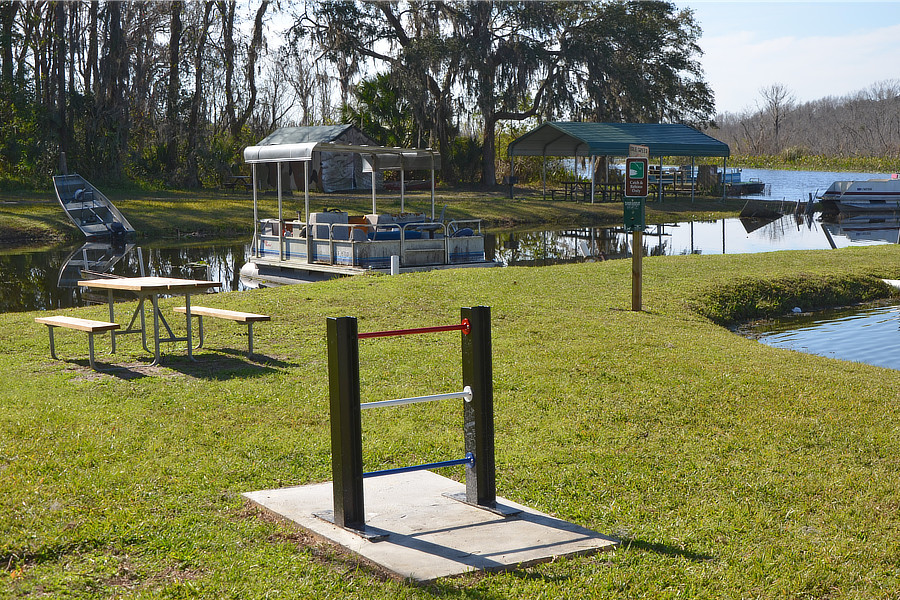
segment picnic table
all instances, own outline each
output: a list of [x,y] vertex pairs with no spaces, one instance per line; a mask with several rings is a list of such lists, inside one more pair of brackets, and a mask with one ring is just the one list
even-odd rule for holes
[[[114,354],[116,336],[141,333],[143,346],[146,351],[150,352],[147,342],[147,325],[145,315],[145,303],[148,298],[151,302],[153,313],[154,360],[151,367],[160,363],[160,342],[168,342],[187,341],[187,356],[193,361],[192,346],[190,299],[191,294],[204,293],[210,289],[220,287],[221,282],[163,277],[150,276],[146,277],[119,278],[80,280],[77,285],[89,288],[108,291],[109,321],[115,323],[115,306],[113,293],[117,291],[134,293],[138,299],[138,304],[127,327],[123,330],[114,330],[110,332],[112,337],[111,346]],[[186,335],[182,337],[177,336],[159,310],[158,301],[160,295],[183,295],[185,299],[186,327]],[[160,337],[160,322],[164,327],[168,336]],[[139,317],[140,325],[135,325]]]

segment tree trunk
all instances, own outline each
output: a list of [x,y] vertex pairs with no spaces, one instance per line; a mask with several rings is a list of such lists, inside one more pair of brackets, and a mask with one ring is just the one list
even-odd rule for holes
[[203,17],[198,29],[198,38],[196,44],[194,60],[194,90],[191,101],[191,109],[188,126],[188,139],[186,179],[185,183],[187,187],[192,188],[200,187],[197,153],[200,145],[200,114],[203,97],[203,59],[208,36],[210,17],[214,2],[205,2]]
[[14,86],[13,30],[15,17],[20,5],[18,1],[0,3],[0,45],[2,53],[2,71],[0,71],[0,91],[10,94]]
[[98,12],[99,4],[98,0],[91,0],[89,8],[88,47],[88,51],[83,75],[85,95],[91,95],[96,96],[96,86],[99,80],[98,51]]
[[168,50],[169,65],[166,107],[166,121],[164,125],[166,153],[166,170],[171,181],[173,182],[178,161],[178,142],[177,138],[178,104],[180,93],[180,42],[183,29],[181,15],[183,8],[183,1],[177,0],[170,3],[170,34]]
[[235,51],[234,32],[235,1],[223,2],[219,1],[218,5],[222,17],[223,53],[225,83],[225,108],[228,127],[234,132],[234,126],[237,121],[233,85]]
[[56,49],[55,56],[55,71],[56,81],[59,152],[66,152],[68,147],[66,87],[66,42],[65,27],[66,23],[65,2],[56,2],[54,18],[55,26],[54,44]]

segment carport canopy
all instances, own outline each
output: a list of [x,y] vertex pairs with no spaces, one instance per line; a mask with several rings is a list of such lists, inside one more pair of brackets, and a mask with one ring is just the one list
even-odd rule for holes
[[731,155],[728,145],[686,125],[672,124],[608,123],[578,122],[547,122],[509,143],[509,156],[628,156],[629,144],[649,146],[651,157],[671,156],[710,157],[727,157]]
[[[661,161],[663,156],[675,156],[694,157],[723,157],[723,169],[730,152],[728,145],[689,126],[680,124],[605,123],[585,122],[547,122],[511,142],[507,148],[511,163],[511,178],[514,174],[514,156],[566,157],[628,157],[630,144],[647,146],[651,157],[658,157]],[[546,195],[546,181],[544,187]]]

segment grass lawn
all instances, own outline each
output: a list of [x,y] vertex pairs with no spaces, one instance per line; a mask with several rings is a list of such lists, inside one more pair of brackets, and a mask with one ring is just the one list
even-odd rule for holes
[[[840,250],[721,256],[651,257],[644,260],[644,312],[630,312],[630,262],[614,261],[539,268],[471,269],[394,276],[365,276],[323,283],[209,296],[196,304],[268,313],[274,320],[255,329],[256,362],[245,360],[246,328],[210,319],[198,364],[188,364],[182,348],[170,347],[163,366],[152,368],[136,337],[121,338],[113,372],[98,375],[87,368],[86,339],[67,330],[57,335],[61,362],[49,359],[47,334],[30,313],[0,315],[0,565],[0,597],[107,598],[678,598],[897,598],[900,583],[900,372],[775,349],[737,336],[723,325],[737,316],[764,315],[815,298],[857,299],[889,294],[876,278],[900,278],[900,247],[880,246]],[[400,582],[245,506],[241,492],[330,480],[325,320],[329,316],[357,315],[360,331],[456,323],[460,306],[492,306],[499,495],[623,540],[620,550],[497,574],[474,574],[419,587]],[[360,346],[363,401],[454,391],[461,381],[457,333],[364,341]],[[366,470],[446,459],[462,449],[461,410],[445,403],[429,403],[363,414]],[[104,307],[63,311],[83,317],[105,318]],[[105,362],[108,339],[98,339],[98,356]]]

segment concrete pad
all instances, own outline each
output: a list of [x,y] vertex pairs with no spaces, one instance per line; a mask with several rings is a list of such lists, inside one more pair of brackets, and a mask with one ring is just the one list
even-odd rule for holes
[[501,570],[548,561],[558,557],[587,554],[615,548],[619,542],[588,529],[569,523],[501,498],[497,499],[499,508],[515,516],[505,516],[457,501],[448,496],[465,495],[465,485],[427,471],[364,479],[364,500],[367,530],[384,536],[370,539],[339,527],[317,515],[333,514],[333,490],[331,482],[247,493],[243,496],[270,513],[291,521],[313,534],[337,544],[400,577],[424,583],[438,578],[482,570]]

